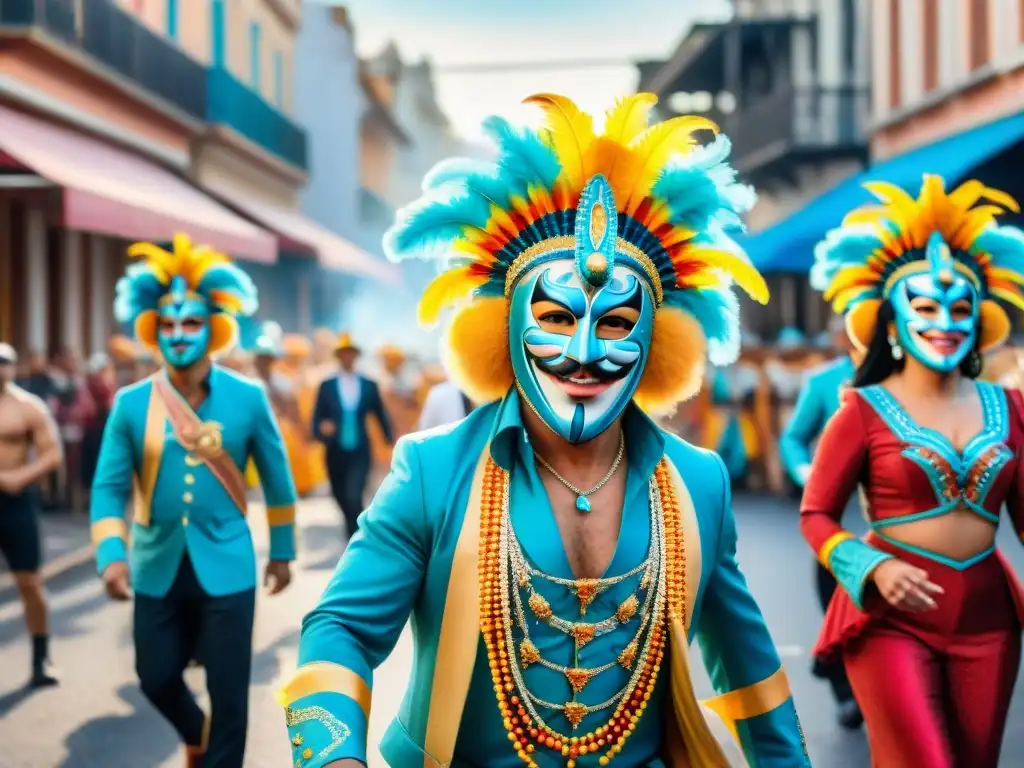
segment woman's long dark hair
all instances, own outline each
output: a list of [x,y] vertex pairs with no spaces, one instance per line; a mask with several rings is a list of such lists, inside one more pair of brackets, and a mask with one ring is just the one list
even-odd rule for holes
[[[888,340],[888,328],[895,320],[895,311],[890,302],[886,299],[879,308],[874,332],[865,355],[855,374],[853,382],[853,387],[864,387],[879,383],[903,369],[905,363],[905,359],[895,360],[892,355],[892,348]],[[977,346],[964,358],[959,367],[960,374],[973,379],[980,375],[981,367],[980,353]]]

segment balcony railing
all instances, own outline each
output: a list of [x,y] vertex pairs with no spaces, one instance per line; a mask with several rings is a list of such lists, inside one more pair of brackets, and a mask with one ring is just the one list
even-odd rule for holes
[[733,113],[723,127],[732,139],[734,162],[741,171],[748,172],[789,152],[807,152],[850,151],[864,148],[870,107],[868,91],[857,88],[817,88],[787,89],[765,96]]
[[130,14],[118,8],[109,0],[0,0],[0,27],[37,27],[100,62],[127,80],[200,120],[204,117],[206,79],[203,66],[165,38],[151,31]]
[[229,126],[245,137],[294,166],[307,170],[307,136],[303,129],[268,103],[258,94],[240,82],[222,67],[211,67],[207,69],[206,102],[206,120],[210,123],[223,124]]

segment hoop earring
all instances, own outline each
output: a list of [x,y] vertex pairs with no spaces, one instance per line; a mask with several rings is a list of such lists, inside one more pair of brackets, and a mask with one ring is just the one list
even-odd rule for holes
[[897,339],[893,334],[889,334],[886,339],[890,345],[892,358],[897,361],[902,360],[904,356],[904,351]]

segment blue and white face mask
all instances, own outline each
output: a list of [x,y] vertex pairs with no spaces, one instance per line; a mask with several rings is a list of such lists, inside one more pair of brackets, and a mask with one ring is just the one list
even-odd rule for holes
[[651,344],[655,304],[645,280],[631,268],[621,263],[613,266],[604,284],[597,288],[579,275],[574,259],[561,259],[541,264],[520,280],[511,297],[509,330],[512,363],[519,392],[547,426],[572,444],[585,443],[608,429],[630,402],[641,378]]
[[210,312],[206,301],[200,297],[187,291],[183,279],[176,277],[172,282],[170,291],[159,308],[158,317],[158,344],[162,357],[170,367],[182,369],[195,364],[208,354],[211,338]]
[[926,366],[941,373],[949,373],[955,370],[977,344],[981,298],[975,284],[957,269],[949,248],[938,233],[934,233],[928,241],[926,254],[929,265],[929,271],[914,273],[898,279],[890,291],[889,299],[895,311],[897,340],[907,353]]

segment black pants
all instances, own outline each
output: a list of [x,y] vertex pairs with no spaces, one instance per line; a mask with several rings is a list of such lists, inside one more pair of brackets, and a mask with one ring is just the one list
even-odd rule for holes
[[15,495],[0,492],[0,552],[6,560],[9,568],[12,572],[36,572],[40,569],[42,553],[40,530],[38,492],[33,486]]
[[[814,670],[815,675],[828,681],[833,691],[834,696],[837,702],[844,703],[853,699],[852,689],[847,678],[844,663],[840,661],[830,664],[825,664],[819,661],[815,661]],[[837,583],[829,570],[823,566],[820,562],[816,562],[816,587],[822,610],[826,610],[837,587]]]
[[184,742],[191,746],[202,746],[205,726],[205,716],[183,680],[183,671],[193,657],[204,666],[211,705],[211,720],[203,768],[242,768],[246,743],[255,589],[220,597],[210,597],[200,586],[187,554],[182,560],[175,582],[163,599],[136,595],[134,607],[134,639],[136,651],[136,669],[144,695],[178,732]]
[[326,457],[328,475],[332,493],[345,519],[349,536],[354,535],[358,528],[358,517],[363,510],[365,492],[371,466],[371,456],[369,450],[347,451],[339,449],[330,449]]

